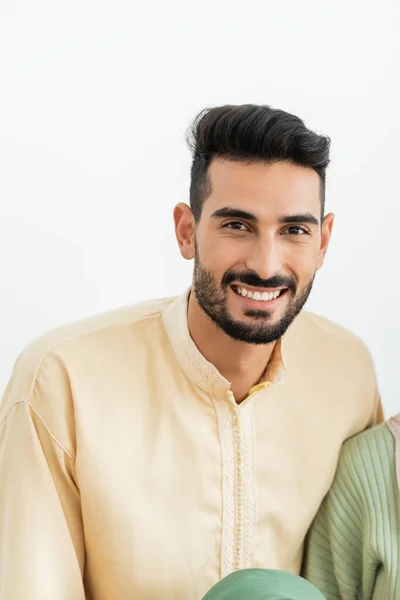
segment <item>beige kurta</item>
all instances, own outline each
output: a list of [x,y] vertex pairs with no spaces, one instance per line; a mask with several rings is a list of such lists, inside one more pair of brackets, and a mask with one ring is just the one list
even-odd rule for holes
[[140,305],[53,332],[33,344],[20,357],[0,410],[0,600],[198,600],[218,579],[237,569],[262,566],[299,572],[304,536],[333,477],[342,441],[373,422],[377,396],[373,364],[363,344],[347,331],[325,320],[304,312],[297,318],[282,343],[286,374],[277,351],[267,376],[273,384],[259,387],[238,407],[225,380],[198,352],[187,331],[187,296]]

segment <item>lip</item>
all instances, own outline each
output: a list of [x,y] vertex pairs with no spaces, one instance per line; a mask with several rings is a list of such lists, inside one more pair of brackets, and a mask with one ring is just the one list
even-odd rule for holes
[[242,284],[235,284],[235,283],[231,285],[231,289],[236,298],[239,299],[246,308],[258,310],[269,310],[276,307],[280,303],[284,300],[287,293],[288,288],[284,287],[278,288],[260,288],[249,286],[244,286],[248,289],[252,291],[257,291],[261,293],[266,292],[275,292],[279,290],[285,290],[286,292],[276,298],[267,301],[255,300],[246,296],[242,296],[235,291],[232,286],[238,287]]

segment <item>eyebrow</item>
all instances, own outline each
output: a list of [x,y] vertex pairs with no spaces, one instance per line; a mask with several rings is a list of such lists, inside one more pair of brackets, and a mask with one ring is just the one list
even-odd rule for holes
[[228,217],[237,218],[243,219],[251,221],[257,221],[257,217],[253,214],[246,211],[241,210],[228,207],[223,208],[219,209],[212,213],[211,218],[224,218]]
[[[243,210],[225,207],[215,211],[211,216],[211,218],[239,218],[254,222],[258,221],[256,215]],[[286,215],[279,218],[279,223],[284,224],[301,223],[319,226],[319,220],[315,216],[310,213],[303,213],[305,214]]]
[[287,215],[279,218],[279,223],[284,224],[301,223],[314,225],[319,226],[319,220],[315,216],[310,213],[305,213],[303,214]]

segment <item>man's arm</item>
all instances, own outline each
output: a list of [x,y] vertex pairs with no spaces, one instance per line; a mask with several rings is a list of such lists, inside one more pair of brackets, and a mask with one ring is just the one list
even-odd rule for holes
[[385,419],[384,416],[383,409],[380,396],[378,394],[377,402],[376,415],[375,424],[379,424],[383,423]]
[[15,402],[2,417],[0,428],[0,600],[84,600],[85,596],[82,578],[84,563],[84,545],[79,493],[76,484],[74,458],[58,440],[46,421],[29,399]]

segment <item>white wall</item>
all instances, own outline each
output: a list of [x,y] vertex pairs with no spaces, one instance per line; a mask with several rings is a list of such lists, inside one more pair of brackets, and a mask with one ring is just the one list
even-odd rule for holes
[[33,337],[59,324],[132,302],[182,291],[190,281],[191,265],[183,263],[175,246],[171,214],[174,203],[187,200],[190,158],[183,136],[190,119],[203,107],[223,103],[268,103],[303,116],[308,125],[333,138],[333,160],[328,183],[328,208],[337,214],[336,230],[326,266],[318,280],[309,308],[349,326],[367,341],[375,358],[386,413],[400,411],[400,357],[397,352],[400,330],[399,247],[399,90],[399,0],[374,2],[350,0],[325,1],[185,0],[162,1],[82,0],[1,0],[0,13],[0,393],[4,389],[17,354]]

